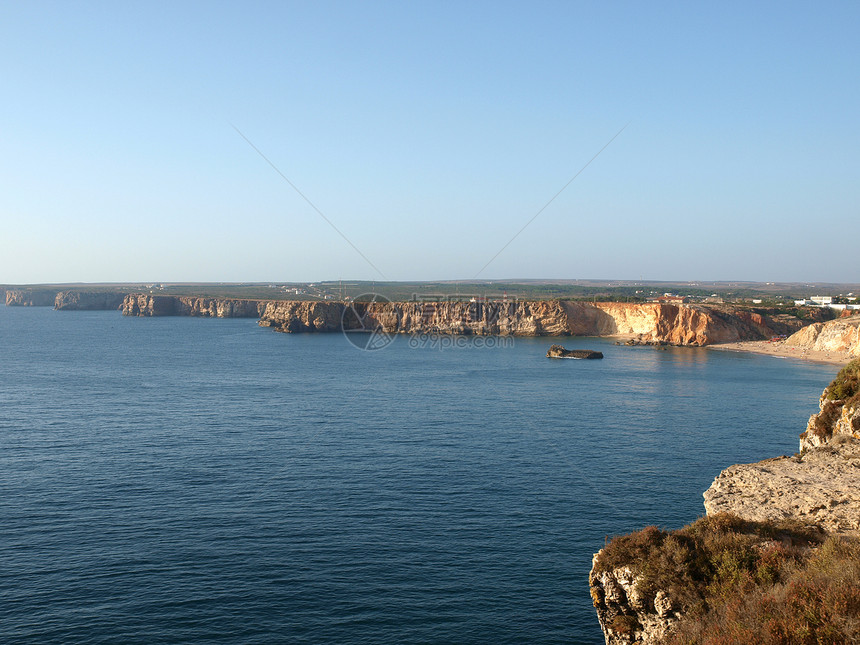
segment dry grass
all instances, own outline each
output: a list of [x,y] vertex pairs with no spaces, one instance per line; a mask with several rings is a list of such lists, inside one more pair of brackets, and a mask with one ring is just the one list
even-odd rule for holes
[[708,611],[701,612],[692,620],[682,621],[667,642],[672,645],[688,644],[725,645],[740,643],[755,643],[765,645],[833,645],[860,642],[860,543],[856,540],[832,536],[817,549],[808,551],[804,557],[789,567],[783,567],[780,575],[772,583],[755,585],[750,588],[712,603]]
[[663,590],[684,607],[691,608],[706,604],[711,598],[723,596],[759,583],[768,583],[778,578],[783,565],[796,560],[807,546],[820,543],[824,537],[820,530],[792,520],[777,522],[750,522],[726,513],[701,518],[679,531],[667,532],[652,526],[632,534],[614,538],[603,551],[597,563],[597,571],[610,570],[628,565],[641,576],[640,590],[648,601],[652,601],[658,591]]
[[671,532],[649,527],[633,534],[612,539],[597,561],[597,570],[608,570],[627,565],[641,577],[640,589],[648,600],[652,600],[658,590],[664,590],[682,608],[684,617],[666,642],[673,644],[725,645],[739,643],[783,644],[831,644],[860,642],[860,540],[841,537],[826,538],[818,528],[794,521],[751,523],[726,513],[703,518],[680,530]]

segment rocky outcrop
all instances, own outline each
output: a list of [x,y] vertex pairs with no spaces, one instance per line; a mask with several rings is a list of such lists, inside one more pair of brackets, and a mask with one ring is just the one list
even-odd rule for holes
[[[736,550],[731,562],[746,562],[755,584],[767,584],[754,576],[762,563],[786,550],[785,531],[820,532],[850,538],[860,535],[860,359],[846,365],[823,393],[819,402],[820,413],[812,416],[802,437],[800,454],[773,458],[756,463],[731,466],[719,474],[703,496],[707,517],[672,534],[653,527],[615,539],[595,556],[589,579],[593,601],[608,645],[627,643],[657,643],[691,624],[684,614],[686,607],[707,607],[706,595],[726,582],[714,583],[721,574],[720,563],[729,561],[721,551],[729,545]],[[699,571],[689,568],[703,561],[701,546],[709,538],[716,547],[708,557],[713,563]],[[811,549],[803,550],[803,539],[791,558],[806,558]],[[682,601],[677,589],[679,580],[686,580],[686,601]],[[760,535],[754,540],[748,536],[750,529]],[[728,533],[724,532],[727,525],[735,525]],[[774,577],[767,585],[780,582]],[[708,532],[701,528],[711,522]],[[694,642],[681,638],[676,642]],[[729,537],[719,537],[720,530]]]
[[755,521],[780,520],[788,517],[819,525],[830,533],[857,534],[860,529],[860,441],[847,438],[825,446],[813,448],[793,457],[783,456],[752,464],[734,465],[721,472],[704,495],[704,504],[707,513],[729,512],[745,519]]
[[6,306],[53,306],[57,292],[55,289],[6,289],[5,302]]
[[602,352],[590,350],[568,350],[560,345],[552,345],[547,352],[546,357],[551,358],[589,359],[602,359],[603,356]]
[[645,588],[643,576],[634,572],[629,565],[602,571],[598,563],[605,550],[601,550],[593,558],[589,580],[592,598],[607,645],[635,643],[646,645],[658,645],[682,616],[677,607],[665,590],[659,590],[651,597]]
[[116,310],[121,307],[125,297],[125,292],[99,291],[62,291],[56,294],[54,305],[55,310]]
[[123,298],[121,306],[123,315],[130,316],[184,316],[230,318],[259,318],[270,301],[204,297],[173,296],[142,294],[128,294]]
[[810,417],[806,429],[800,436],[800,447],[801,451],[822,446],[837,444],[846,439],[860,439],[860,360],[855,360],[845,366],[830,385],[824,390],[819,400],[819,412]]
[[860,314],[848,317],[841,318],[827,322],[814,323],[803,328],[792,335],[785,341],[786,345],[794,346],[799,348],[816,351],[843,353],[851,357],[860,357]]
[[313,332],[334,332],[342,329],[342,320],[345,306],[341,303],[335,302],[303,301],[273,301],[265,304],[259,322],[260,326],[271,327],[277,331],[290,333]]

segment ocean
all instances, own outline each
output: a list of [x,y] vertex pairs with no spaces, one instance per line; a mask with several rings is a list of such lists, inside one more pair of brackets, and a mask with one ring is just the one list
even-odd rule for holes
[[[601,338],[518,338],[502,342],[417,343],[404,336],[376,351],[359,351],[341,335],[288,335],[261,328],[251,319],[125,318],[114,312],[59,312],[44,308],[0,308],[0,643],[50,643],[476,643],[603,643],[586,582],[592,556],[611,537],[651,524],[677,529],[703,513],[702,493],[725,466],[797,452],[798,436],[838,367],[695,348],[625,347]],[[567,347],[602,350],[604,360],[549,360],[544,353],[558,340]]]

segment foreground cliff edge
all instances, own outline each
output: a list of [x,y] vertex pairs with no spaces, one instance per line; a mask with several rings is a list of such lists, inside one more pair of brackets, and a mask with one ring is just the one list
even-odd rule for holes
[[607,644],[636,643],[722,644],[737,643],[852,643],[860,641],[860,408],[860,359],[846,365],[820,397],[820,412],[812,416],[800,440],[800,454],[731,467],[722,472],[704,495],[707,516],[678,531],[664,531],[654,527],[614,539],[595,555],[589,578],[592,598]]

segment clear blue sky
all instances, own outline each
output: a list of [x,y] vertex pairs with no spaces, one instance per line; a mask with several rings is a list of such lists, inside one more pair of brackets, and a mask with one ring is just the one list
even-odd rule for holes
[[860,281],[857,234],[860,211],[860,2],[795,3],[503,2],[48,2],[19,0],[0,4],[2,152],[0,163],[0,282],[97,281],[284,281],[382,278],[238,135],[235,124],[389,280],[470,279],[627,123],[627,129],[482,272],[480,278],[639,278],[661,280]]

